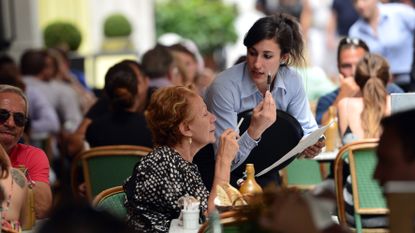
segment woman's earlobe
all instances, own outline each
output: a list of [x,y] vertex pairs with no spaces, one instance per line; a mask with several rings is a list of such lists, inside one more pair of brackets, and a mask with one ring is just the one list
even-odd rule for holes
[[191,137],[193,136],[189,126],[186,122],[181,122],[179,125],[179,129],[182,134],[183,135],[187,137]]

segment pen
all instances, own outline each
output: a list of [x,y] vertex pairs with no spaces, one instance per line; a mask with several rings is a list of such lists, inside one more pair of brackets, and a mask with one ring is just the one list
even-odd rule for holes
[[239,130],[240,127],[244,120],[244,119],[242,116],[237,125],[237,128],[235,129]]
[[271,73],[268,73],[267,80],[267,90],[270,91],[271,87]]

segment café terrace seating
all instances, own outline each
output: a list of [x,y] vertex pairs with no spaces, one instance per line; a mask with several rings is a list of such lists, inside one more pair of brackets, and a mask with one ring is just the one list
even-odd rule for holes
[[286,167],[282,171],[282,187],[294,187],[298,188],[302,190],[310,190],[314,188],[318,184],[322,182],[325,177],[326,173],[326,168],[323,164],[319,164],[319,162],[315,160],[305,159],[295,159]]
[[98,194],[94,199],[92,205],[99,209],[107,211],[117,217],[121,219],[125,219],[127,212],[124,206],[125,198],[125,194],[122,186],[117,186],[110,188],[103,191]]
[[87,199],[92,203],[93,198],[101,192],[106,189],[120,185],[130,176],[135,165],[141,158],[149,153],[153,149],[143,146],[121,145],[117,145],[113,146],[105,146],[92,148],[79,154],[72,162],[71,173],[72,190],[75,196],[78,197],[78,187],[80,184],[78,176],[79,174],[79,169],[82,168],[83,178],[85,182]]
[[349,160],[350,172],[352,182],[353,200],[355,216],[354,217],[357,232],[388,232],[388,229],[378,228],[362,228],[362,216],[370,214],[383,215],[387,215],[389,211],[379,185],[373,178],[373,174],[376,164],[376,148],[378,144],[378,139],[363,139],[343,146],[339,151],[335,161],[335,171],[336,195],[338,210],[338,215],[340,224],[347,225],[346,219],[344,198],[343,193],[344,184],[343,183],[343,172],[344,160]]

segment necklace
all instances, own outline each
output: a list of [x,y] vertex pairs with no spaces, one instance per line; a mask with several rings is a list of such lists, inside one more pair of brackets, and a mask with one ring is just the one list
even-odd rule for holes
[[14,182],[13,179],[12,175],[10,173],[11,182],[11,186],[9,194],[7,195],[6,204],[5,208],[2,207],[1,210],[2,225],[6,224],[7,226],[9,221],[6,218],[7,212],[10,208],[11,204],[11,200],[13,189]]

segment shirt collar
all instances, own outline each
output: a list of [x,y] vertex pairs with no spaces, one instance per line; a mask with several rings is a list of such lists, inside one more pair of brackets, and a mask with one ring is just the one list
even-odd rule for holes
[[282,89],[284,94],[286,94],[287,91],[286,88],[283,76],[286,75],[287,75],[288,67],[285,65],[281,65],[283,66],[280,66],[278,71],[277,74],[276,80],[274,86],[273,91],[276,91],[278,89]]

